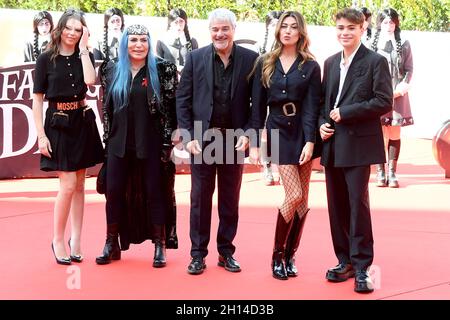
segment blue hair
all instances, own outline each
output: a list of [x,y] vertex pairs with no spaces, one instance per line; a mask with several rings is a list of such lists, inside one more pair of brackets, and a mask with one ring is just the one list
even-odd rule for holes
[[[131,87],[131,82],[130,61],[128,53],[128,33],[124,32],[121,38],[118,54],[118,61],[115,65],[115,70],[111,93],[116,106],[122,107],[127,105]],[[150,76],[150,84],[153,91],[156,96],[158,102],[160,102],[160,85],[156,63],[156,59],[153,53],[153,48],[152,48],[150,35],[147,34],[147,38],[149,49],[147,56],[147,63],[148,73]]]

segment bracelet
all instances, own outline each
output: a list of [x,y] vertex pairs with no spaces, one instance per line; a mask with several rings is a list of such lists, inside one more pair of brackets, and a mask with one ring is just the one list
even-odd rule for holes
[[47,136],[45,135],[38,137],[39,141],[40,140],[44,138],[47,138]]
[[87,49],[83,49],[85,50],[81,50],[79,54],[80,58],[82,55],[88,55],[89,54],[89,50]]

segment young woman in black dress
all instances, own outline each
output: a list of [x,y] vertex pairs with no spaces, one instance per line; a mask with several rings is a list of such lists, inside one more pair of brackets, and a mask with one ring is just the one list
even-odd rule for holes
[[[95,115],[90,107],[86,105],[85,96],[87,89],[87,85],[94,84],[95,80],[94,62],[92,54],[87,50],[88,40],[88,31],[83,13],[77,10],[69,9],[64,12],[52,34],[49,49],[40,55],[36,62],[33,95],[33,111],[38,137],[39,150],[41,154],[40,168],[44,171],[56,171],[60,181],[60,187],[56,198],[54,210],[54,225],[52,245],[57,264],[69,264],[73,262],[79,262],[83,260],[80,245],[84,208],[84,189],[86,169],[103,161],[104,156],[103,149],[95,121]],[[71,250],[69,256],[66,251],[64,238],[66,223],[70,213],[71,219],[71,236],[69,242]],[[44,99],[48,101],[48,107],[43,124]]]
[[[290,276],[297,276],[294,255],[297,250],[308,211],[308,195],[312,164],[311,159],[319,155],[315,149],[318,117],[321,88],[321,79],[320,68],[309,49],[309,39],[304,18],[298,11],[286,11],[281,15],[275,30],[275,44],[273,50],[265,54],[257,61],[252,96],[252,123],[255,128],[262,129],[266,118],[268,105],[269,113],[266,123],[268,142],[269,155],[272,161],[278,165],[279,172],[285,191],[285,199],[278,211],[274,248],[272,258],[272,272],[275,279],[286,280]],[[250,156],[253,160],[259,159],[259,150],[251,147]],[[278,144],[275,138],[277,132],[279,137]]]

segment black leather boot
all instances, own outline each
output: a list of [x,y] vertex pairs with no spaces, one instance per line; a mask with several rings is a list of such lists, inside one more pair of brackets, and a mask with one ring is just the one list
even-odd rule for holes
[[385,165],[383,164],[377,164],[376,167],[377,172],[376,177],[376,186],[379,187],[385,187],[387,186],[387,182],[385,169]]
[[398,188],[399,186],[398,180],[395,174],[396,172],[397,165],[397,161],[395,160],[389,160],[389,165],[388,176],[387,181],[388,179],[388,186],[391,188]]
[[165,226],[163,225],[153,224],[153,241],[155,245],[154,257],[153,262],[153,267],[157,268],[161,268],[166,266],[166,257],[165,234]]
[[285,266],[284,254],[286,247],[286,243],[289,230],[291,223],[286,222],[280,212],[279,210],[278,213],[277,222],[276,226],[274,246],[272,258],[272,273],[274,278],[281,280],[287,280],[288,278]]
[[107,231],[106,242],[103,250],[103,254],[96,258],[96,263],[100,265],[108,264],[112,262],[112,260],[121,260],[121,251],[118,240],[119,230],[119,226],[118,222],[113,224],[107,224]]
[[166,248],[169,249],[178,249],[178,240],[176,230],[176,226],[174,225],[169,225],[171,226],[166,225]]
[[305,222],[308,211],[309,212],[309,208],[303,215],[301,219],[299,218],[297,212],[293,219],[291,228],[289,232],[286,248],[285,255],[286,266],[286,270],[288,277],[295,277],[298,275],[298,271],[295,265],[295,254],[299,246],[299,243],[302,235]]

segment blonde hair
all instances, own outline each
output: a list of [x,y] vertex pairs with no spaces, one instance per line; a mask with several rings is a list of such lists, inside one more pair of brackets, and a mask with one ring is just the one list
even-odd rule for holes
[[270,88],[270,80],[274,72],[276,61],[282,53],[283,45],[280,40],[280,31],[283,21],[288,17],[293,17],[297,22],[299,30],[299,39],[296,48],[297,53],[301,56],[303,61],[299,66],[299,70],[304,62],[310,60],[315,60],[314,56],[309,49],[310,41],[307,32],[305,19],[303,17],[298,11],[286,11],[281,16],[275,28],[275,43],[272,51],[265,54],[258,59],[257,64],[262,59],[262,69],[261,82],[265,88]]

